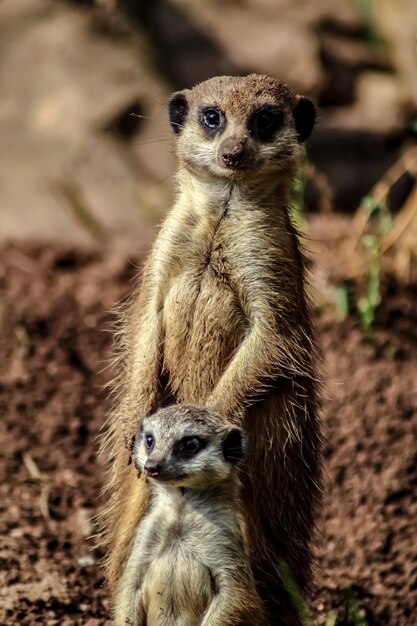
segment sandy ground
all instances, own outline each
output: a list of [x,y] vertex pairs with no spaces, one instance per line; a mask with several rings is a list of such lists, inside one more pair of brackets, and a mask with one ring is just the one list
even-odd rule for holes
[[[0,377],[0,468],[1,486],[0,527],[1,531],[0,556],[1,563],[0,624],[29,624],[97,626],[109,624],[109,603],[99,563],[101,555],[91,550],[92,518],[101,508],[98,495],[105,476],[103,461],[97,458],[97,437],[109,406],[103,386],[112,373],[105,366],[110,354],[110,307],[130,290],[140,258],[130,259],[102,252],[27,244],[5,246],[0,255],[0,314],[2,322]],[[312,605],[320,624],[330,607],[338,610],[338,624],[352,624],[346,608],[355,597],[369,625],[410,626],[416,617],[417,553],[415,534],[417,474],[416,467],[417,396],[415,384],[417,372],[417,284],[402,287],[389,277],[384,278],[384,301],[377,315],[375,344],[368,343],[353,316],[340,322],[328,308],[317,317],[318,334],[327,362],[327,387],[324,416],[327,431],[325,504],[320,526],[317,589]]]

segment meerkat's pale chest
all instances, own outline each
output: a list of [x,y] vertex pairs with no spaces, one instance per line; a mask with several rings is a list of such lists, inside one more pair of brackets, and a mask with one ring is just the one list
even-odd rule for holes
[[214,544],[219,544],[217,528],[213,528],[209,521],[211,511],[204,508],[190,506],[170,494],[161,493],[159,499],[161,503],[138,530],[137,544],[141,548],[137,551],[142,554],[142,560],[147,559],[149,563],[139,591],[146,616],[146,626],[194,626],[201,621],[201,617],[206,611],[213,597],[213,578],[204,557],[204,542],[211,530],[211,539]]
[[169,375],[170,387],[177,395],[177,400],[189,402],[200,402],[209,392],[220,376],[232,355],[244,337],[248,325],[233,285],[231,274],[233,270],[228,259],[228,247],[221,229],[212,240],[207,240],[206,245],[184,250],[186,259],[181,269],[171,280],[164,304],[163,319],[165,340],[163,357],[164,367]]
[[[208,569],[192,558],[187,549],[178,544],[172,546],[152,561],[143,582],[141,591],[147,618],[146,624],[150,626],[193,626],[205,612],[212,596],[210,575]],[[188,597],[188,604],[184,599]],[[184,589],[188,590],[186,595]]]

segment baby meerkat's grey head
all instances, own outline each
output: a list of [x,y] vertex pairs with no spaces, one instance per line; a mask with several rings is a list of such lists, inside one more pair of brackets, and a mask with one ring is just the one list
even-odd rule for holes
[[169,102],[170,123],[177,136],[177,155],[186,167],[196,172],[226,179],[252,178],[273,175],[280,171],[288,171],[297,166],[303,153],[301,144],[310,136],[315,120],[315,108],[312,102],[306,98],[293,94],[286,85],[271,77],[253,74],[245,77],[216,77],[200,83],[192,89],[174,93]]
[[205,408],[182,405],[176,405],[159,410],[157,413],[143,419],[136,437],[134,447],[134,458],[137,469],[153,480],[176,487],[184,487],[197,489],[204,488],[229,479],[234,466],[243,458],[245,444],[242,431],[229,423],[221,417]]

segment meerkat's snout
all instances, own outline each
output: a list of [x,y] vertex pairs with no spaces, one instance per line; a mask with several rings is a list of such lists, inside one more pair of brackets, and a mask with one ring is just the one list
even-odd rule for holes
[[250,166],[254,160],[254,151],[249,145],[248,136],[240,136],[234,135],[227,138],[220,144],[219,151],[219,156],[220,164],[225,166],[228,168],[244,168]]
[[150,432],[140,432],[136,440],[137,447],[142,447],[142,452],[138,455],[137,453],[135,460],[136,465],[139,470],[142,468],[143,473],[149,478],[159,480],[163,479],[163,475],[164,465],[166,462],[164,451],[159,449],[155,449],[155,436]]
[[149,458],[148,459],[145,463],[144,468],[144,474],[149,477],[153,478],[157,478],[161,473],[163,467],[162,463],[155,460],[156,459]]

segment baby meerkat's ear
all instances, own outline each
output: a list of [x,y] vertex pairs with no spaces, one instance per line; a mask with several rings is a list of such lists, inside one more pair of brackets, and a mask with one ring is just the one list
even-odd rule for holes
[[169,117],[170,123],[174,133],[179,134],[182,130],[185,124],[188,115],[189,107],[186,95],[186,91],[173,93],[171,97],[168,104]]
[[242,430],[238,428],[232,428],[227,431],[226,435],[223,441],[222,448],[224,457],[227,462],[234,464],[238,463],[243,457],[245,452],[245,441]]
[[298,138],[299,142],[302,143],[309,137],[313,129],[316,116],[316,110],[314,105],[308,98],[300,96],[296,96],[296,102],[293,111],[293,115]]

